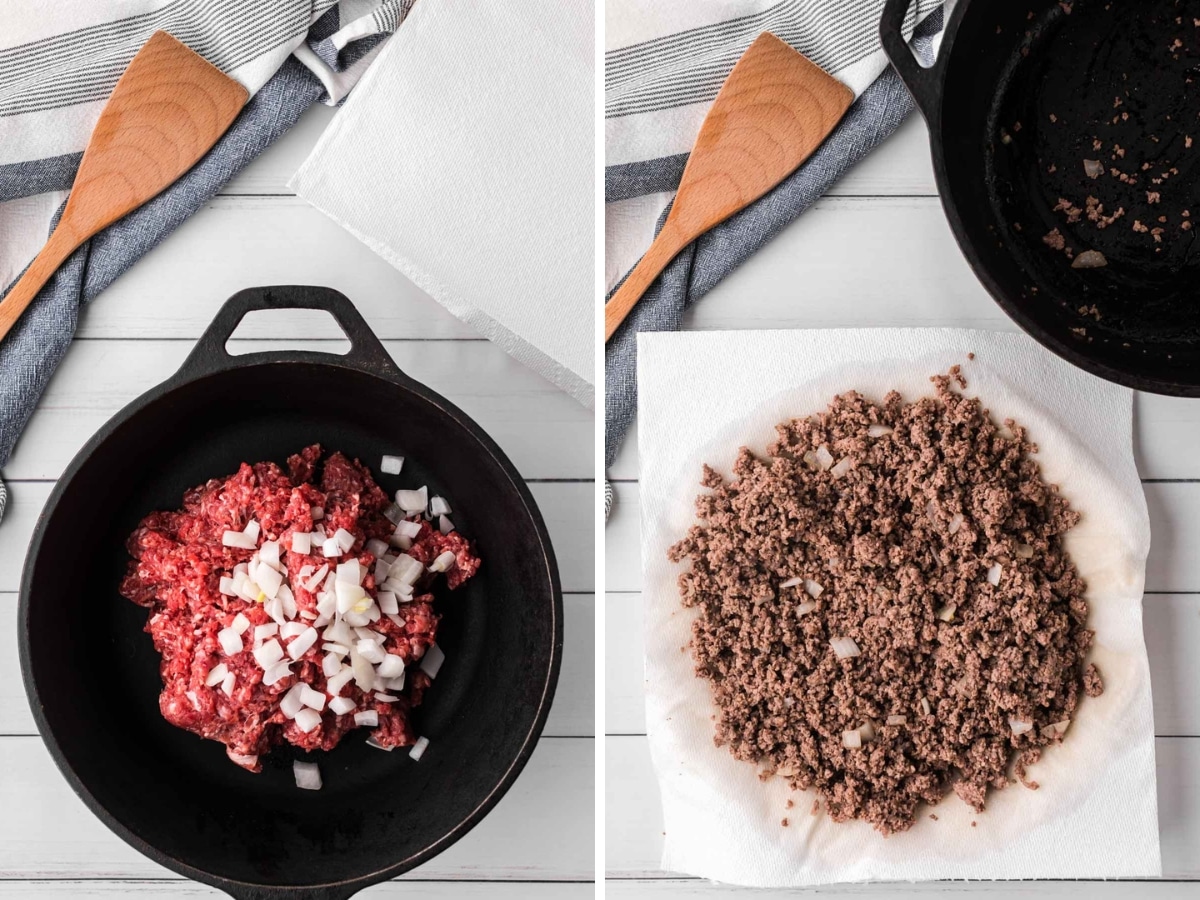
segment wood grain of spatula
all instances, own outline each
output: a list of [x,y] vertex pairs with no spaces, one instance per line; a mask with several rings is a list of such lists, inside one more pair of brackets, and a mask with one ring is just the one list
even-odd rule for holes
[[162,192],[192,167],[226,131],[248,99],[247,89],[170,35],[159,30],[140,49],[118,81],[97,122],[85,151],[60,221],[38,255],[0,304],[0,340],[6,335],[37,294],[67,257],[89,238]]
[[763,33],[750,45],[726,79],[704,121],[685,168],[670,211],[658,236],[605,307],[605,338],[606,342],[669,262],[699,236],[768,193],[796,169],[821,145],[855,99],[852,91],[773,34]]

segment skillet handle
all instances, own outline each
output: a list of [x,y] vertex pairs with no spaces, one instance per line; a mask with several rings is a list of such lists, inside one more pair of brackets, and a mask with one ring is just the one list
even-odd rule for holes
[[332,315],[351,344],[351,349],[344,356],[330,354],[331,358],[343,361],[357,368],[375,374],[392,376],[403,375],[361,315],[345,295],[331,288],[315,286],[286,285],[250,288],[237,292],[225,302],[179,370],[178,376],[190,378],[222,371],[231,367],[240,357],[231,356],[225,349],[228,340],[246,314],[257,310],[312,309],[324,311]]
[[223,890],[236,900],[350,900],[361,888],[357,886],[352,887],[343,885],[306,888],[302,887],[255,887],[244,885],[233,886],[224,884]]
[[908,89],[932,132],[937,130],[940,105],[938,89],[941,74],[938,60],[929,68],[922,67],[903,36],[903,26],[912,0],[886,0],[880,24],[880,38],[886,54]]

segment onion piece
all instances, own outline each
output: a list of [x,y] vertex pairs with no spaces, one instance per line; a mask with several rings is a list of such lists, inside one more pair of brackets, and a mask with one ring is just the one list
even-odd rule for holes
[[268,669],[264,671],[262,683],[266,686],[272,686],[292,673],[291,672],[290,663],[281,660]]
[[396,524],[394,535],[410,538],[414,538],[418,537],[421,531],[421,523],[405,519]]
[[234,581],[233,577],[223,576],[219,578],[219,585],[218,589],[221,594],[228,596],[237,596],[237,590],[234,586]]
[[357,586],[361,585],[365,577],[365,570],[362,566],[355,558],[337,565],[335,576],[335,584],[348,584]]
[[387,703],[392,703],[397,702],[399,698],[396,696],[380,692],[376,692],[374,695],[374,699],[378,702]]
[[372,538],[366,542],[365,549],[378,559],[382,557],[388,552],[389,548],[387,543],[378,539]]
[[1031,731],[1034,727],[1032,722],[1013,718],[1010,717],[1008,721],[1013,734],[1020,735]]
[[428,738],[421,736],[415,743],[409,752],[409,756],[415,761],[419,761],[429,745]]
[[322,671],[326,678],[330,678],[338,674],[342,668],[341,658],[335,653],[329,652],[323,657],[322,664]]
[[452,511],[448,501],[444,498],[440,496],[435,496],[430,499],[429,510],[431,516],[436,516],[449,515]]
[[255,660],[263,670],[269,669],[283,658],[285,652],[277,639],[272,639],[264,643],[259,647],[253,650],[253,655]]
[[224,652],[227,656],[231,656],[242,651],[244,646],[241,636],[238,632],[230,628],[224,628],[217,632],[217,638]]
[[366,739],[364,742],[367,746],[387,752],[391,752],[394,748],[389,746],[385,746],[376,741],[373,736]]
[[852,637],[832,637],[829,642],[838,659],[844,659],[858,657],[862,652]]
[[232,672],[228,672],[221,685],[221,690],[228,696],[232,696],[235,684],[235,674]]
[[1064,734],[1069,726],[1071,721],[1070,719],[1066,719],[1059,722],[1049,724],[1041,729],[1042,736],[1048,738],[1053,738]]
[[298,607],[296,603],[294,594],[288,584],[284,582],[281,586],[277,595],[282,604],[284,616],[288,618],[295,618],[298,612]]
[[396,678],[403,674],[405,670],[405,662],[400,656],[389,653],[378,666],[376,670],[378,676],[382,678],[389,679]]
[[304,705],[317,711],[323,710],[326,703],[326,697],[324,693],[316,690],[306,683],[301,683],[301,691],[300,698]]
[[891,726],[899,726],[906,725],[907,721],[907,717],[903,715],[889,715],[886,720],[886,725]]
[[293,766],[295,782],[298,788],[308,790],[320,790],[323,784],[318,765],[314,763],[307,763],[299,761],[294,761]]
[[944,622],[949,622],[953,619],[957,609],[956,604],[951,603],[944,606],[936,612],[936,618]]
[[1085,173],[1088,177],[1094,179],[1105,173],[1105,165],[1100,160],[1084,159],[1082,162]]
[[240,635],[245,633],[250,627],[250,620],[242,613],[236,614],[229,627],[235,631]]
[[331,537],[323,541],[321,549],[322,555],[326,558],[335,558],[343,554],[337,540]]
[[366,710],[355,713],[354,718],[355,724],[359,726],[374,727],[378,726],[378,712],[374,710]]
[[987,579],[988,583],[994,586],[998,585],[1001,579],[1002,572],[1002,568],[1000,564],[996,563],[991,566],[987,572]]
[[320,586],[329,571],[329,565],[326,563],[321,566],[308,580],[304,582],[304,588],[311,593],[316,591]]
[[298,660],[308,652],[316,642],[319,635],[315,628],[309,626],[306,630],[288,644],[287,651],[289,656],[294,660]]
[[354,634],[350,628],[345,624],[341,622],[336,622],[324,630],[323,635],[324,640],[342,645],[347,647],[354,642]]
[[243,533],[256,543],[261,531],[261,525],[255,520],[251,519],[244,528]]
[[1094,250],[1085,250],[1077,255],[1070,266],[1074,269],[1085,269],[1098,268],[1107,266],[1107,259],[1101,252]]
[[228,667],[225,663],[219,663],[210,670],[205,682],[207,687],[212,687],[223,681],[229,672]]
[[429,567],[429,572],[441,573],[449,570],[456,560],[456,556],[453,551],[447,550],[438,555],[438,556]]
[[953,535],[960,529],[964,521],[964,517],[960,513],[955,513],[950,519],[947,530],[949,534]]
[[445,515],[438,516],[439,528],[439,532],[444,535],[452,533],[455,529],[454,523]]
[[281,625],[288,621],[284,613],[282,600],[278,598],[275,599],[266,601],[264,605],[264,611],[277,623]]
[[809,596],[815,599],[821,595],[824,589],[822,585],[810,579],[805,579],[803,583],[805,591]]
[[842,746],[848,749],[856,749],[862,747],[862,735],[858,729],[857,729],[842,732]]
[[255,576],[262,591],[269,599],[276,599],[283,584],[283,576],[277,571],[266,564],[261,563]]
[[814,454],[814,458],[817,468],[821,470],[829,470],[833,464],[833,458],[827,446],[828,445],[822,444],[817,449]]
[[310,553],[312,546],[312,534],[305,532],[294,532],[292,536],[291,548],[293,552],[306,555]]
[[378,643],[370,639],[359,639],[354,648],[358,652],[356,653],[373,665],[382,663],[386,655]]
[[863,740],[866,741],[874,740],[876,736],[876,731],[873,722],[868,719],[858,730]]
[[380,469],[381,473],[393,475],[398,474],[402,471],[404,461],[404,456],[383,455],[381,460]]
[[355,535],[343,528],[338,528],[332,538],[337,542],[343,553],[349,553],[356,541]]
[[276,541],[265,541],[259,548],[259,556],[260,560],[272,568],[278,571],[281,567],[280,554],[280,544]]
[[893,433],[893,428],[889,426],[881,424],[871,424],[868,428],[868,436],[872,438],[879,438]]
[[354,700],[346,697],[336,696],[329,701],[329,707],[331,711],[338,715],[344,715],[355,710],[356,705]]
[[387,614],[394,614],[398,613],[398,602],[395,593],[390,591],[378,591],[376,601],[382,613]]
[[428,504],[428,494],[427,487],[423,486],[418,490],[400,490],[396,492],[395,501],[406,513],[424,512]]
[[279,625],[274,622],[256,626],[254,630],[255,641],[260,644],[267,638],[279,633]]
[[349,666],[344,666],[336,675],[329,677],[326,683],[326,692],[336,697],[340,693],[341,689],[347,685],[356,676],[353,668]]
[[352,673],[356,684],[362,691],[370,691],[373,687],[375,675],[373,665],[362,654],[357,651],[356,647],[352,646],[350,656]]
[[390,503],[383,511],[383,515],[394,525],[400,522],[404,519],[405,513],[396,503]]
[[779,584],[780,589],[798,586],[803,583],[803,579],[799,577],[793,577]]
[[336,609],[338,613],[344,614],[351,611],[359,601],[367,597],[366,591],[358,584],[340,581],[335,585],[336,603]]
[[300,730],[305,733],[309,733],[319,726],[322,718],[320,713],[310,708],[304,708],[299,711],[294,719],[295,723]]
[[855,467],[855,463],[853,459],[849,457],[844,457],[830,468],[830,474],[835,477],[842,477]]
[[817,606],[816,601],[810,599],[798,605],[796,611],[797,616],[803,616],[813,611]]
[[928,699],[923,696],[920,701],[920,704],[923,714],[927,716],[931,714],[931,706]]
[[297,683],[283,695],[280,701],[280,711],[289,719],[294,719],[297,714],[304,706],[302,698],[304,684]]
[[243,532],[239,532],[230,530],[225,530],[222,535],[222,546],[240,549],[248,549],[252,550],[256,548],[257,544],[256,538],[251,537]]
[[426,651],[419,664],[422,671],[432,679],[436,677],[445,660],[445,655],[441,648],[434,642]]
[[289,622],[281,626],[279,630],[280,637],[287,639],[293,638],[304,632],[308,627],[302,622]]

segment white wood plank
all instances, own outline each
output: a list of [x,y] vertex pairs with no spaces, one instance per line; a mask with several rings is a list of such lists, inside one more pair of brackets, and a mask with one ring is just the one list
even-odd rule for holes
[[[595,643],[594,639],[595,597],[591,594],[566,594],[564,598],[564,649],[562,667],[554,701],[544,732],[546,736],[592,737],[595,729]],[[37,733],[24,690],[17,651],[17,637],[14,629],[8,627],[0,638],[0,735],[33,735]],[[17,593],[0,593],[0,621],[15,623],[17,612]]]
[[[587,593],[594,590],[594,502],[595,486],[588,482],[568,483],[536,483],[529,486],[548,527],[565,591]],[[52,488],[50,482],[11,482],[9,486],[9,502],[4,521],[0,526],[0,592],[18,591],[21,568],[36,521]]]
[[[594,414],[489,341],[389,341],[385,345],[400,369],[453,401],[472,417],[500,444],[525,478],[593,478]],[[173,374],[193,348],[191,341],[76,340],[51,382],[4,472],[6,479],[57,479],[81,446],[110,418],[132,400]],[[296,349],[336,352],[328,342],[246,340],[233,345],[238,352]]]
[[[618,736],[605,738],[606,874],[615,878],[641,878],[659,876],[663,829],[658,787],[651,765],[646,738]],[[1156,743],[1159,825],[1164,877],[1168,879],[1191,879],[1200,877],[1200,858],[1194,850],[1200,843],[1200,740],[1189,738],[1159,738]]]
[[[557,900],[589,900],[595,896],[595,885],[587,883],[470,882],[466,881],[432,882],[407,877],[368,888],[354,896],[363,900],[407,900],[418,894],[427,900]],[[75,880],[33,881],[0,881],[0,898],[7,900],[117,900],[124,898],[147,900],[168,896],[180,900],[227,900],[226,894],[198,883],[164,879],[141,881],[81,881]]]
[[[1194,650],[1200,643],[1200,594],[1148,594],[1144,601],[1144,630],[1151,671],[1156,734],[1163,736],[1200,736],[1200,656]],[[606,638],[605,729],[609,735],[645,734],[644,667],[642,595],[637,593],[606,595],[604,605]]]
[[[1190,882],[1087,882],[1009,882],[884,883],[861,885],[842,885],[805,889],[803,895],[854,900],[861,898],[895,897],[899,898],[965,896],[995,898],[1021,897],[1027,900],[1058,900],[1062,898],[1096,898],[1100,900],[1121,900],[1133,896],[1150,900],[1182,900],[1196,897],[1197,886]],[[745,900],[783,900],[797,897],[797,891],[742,888],[695,880],[665,879],[652,880],[606,881],[606,897],[623,900],[708,900],[712,898],[741,898]]]
[[[1144,485],[1152,531],[1152,543],[1147,565],[1146,590],[1152,592],[1200,591],[1200,556],[1194,549],[1200,545],[1200,483],[1148,483]],[[614,486],[617,496],[605,533],[605,588],[609,591],[637,591],[641,588],[640,535],[640,506],[637,484],[620,483]]]
[[[353,301],[381,338],[476,338],[480,335],[460,322],[344,229],[297,197],[216,197],[112,284],[83,311],[77,335],[87,338],[198,338],[223,302],[236,291],[257,285],[306,284],[329,286],[341,291]],[[281,311],[254,328],[247,336],[265,339],[306,337],[307,319]]]
[[[573,738],[546,738],[539,743],[525,771],[488,817],[461,841],[413,873],[421,879],[539,880],[590,880],[594,871],[593,799],[594,791],[594,740]],[[171,873],[139,854],[113,834],[87,810],[60,775],[39,738],[30,737],[0,737],[0,810],[24,812],[0,817],[0,879],[64,877],[89,878],[171,877]]]

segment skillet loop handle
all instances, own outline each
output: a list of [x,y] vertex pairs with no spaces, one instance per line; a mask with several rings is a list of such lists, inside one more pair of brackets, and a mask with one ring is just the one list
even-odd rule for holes
[[903,28],[912,0],[886,0],[880,26],[880,36],[883,48],[891,63],[908,89],[931,131],[936,131],[939,114],[940,102],[938,91],[940,68],[937,61],[929,68],[922,67],[903,35]]
[[246,885],[228,885],[223,888],[234,900],[350,900],[362,887],[341,885],[314,887],[257,887]]
[[226,343],[247,313],[260,310],[313,309],[330,313],[352,345],[346,356],[330,354],[332,359],[348,362],[356,368],[375,374],[393,376],[402,374],[367,323],[346,296],[331,288],[315,286],[268,286],[242,290],[230,297],[223,305],[179,370],[179,375],[191,377],[219,372],[231,367],[237,358],[227,352]]

